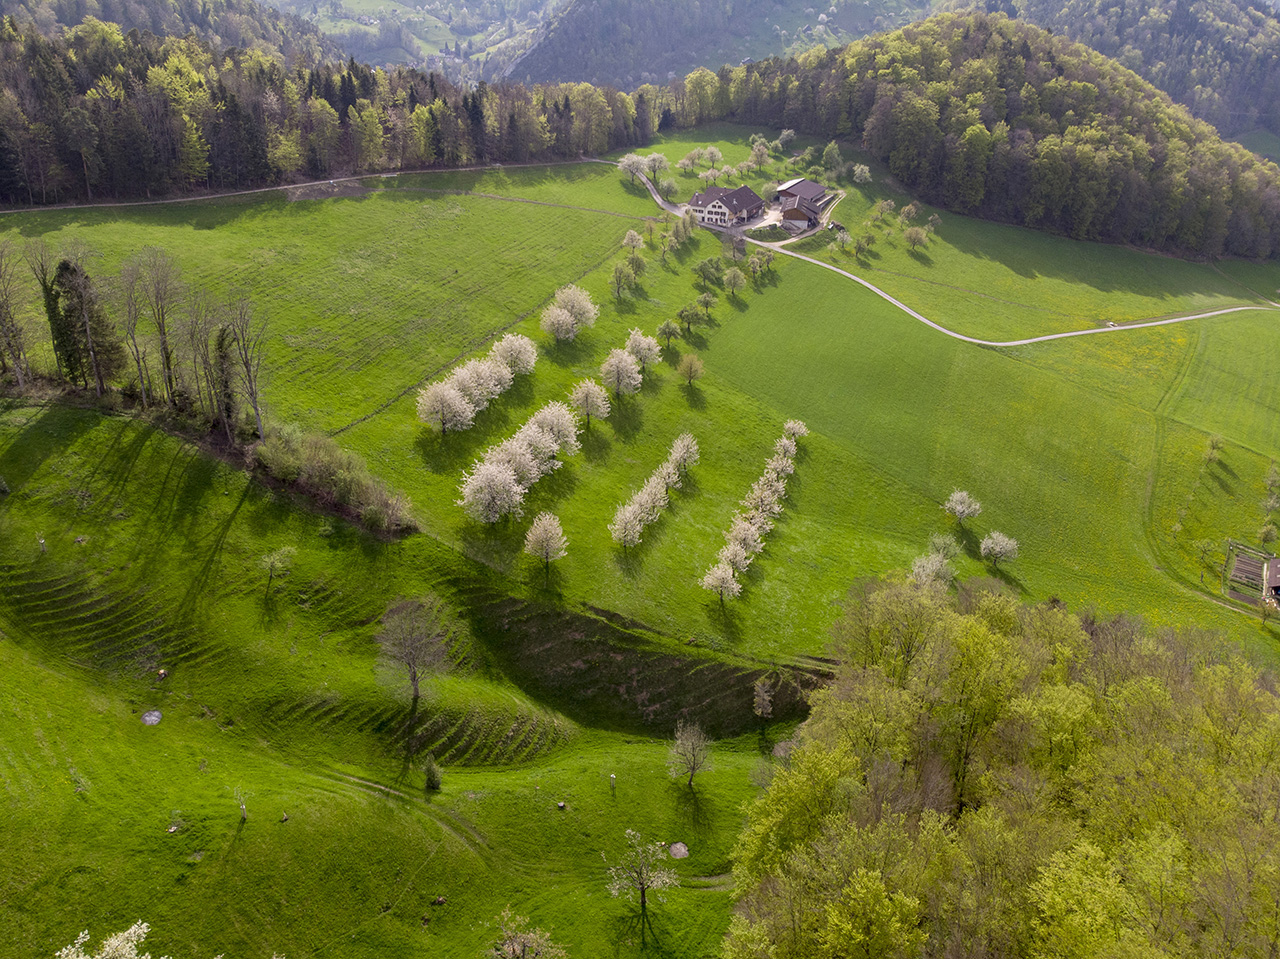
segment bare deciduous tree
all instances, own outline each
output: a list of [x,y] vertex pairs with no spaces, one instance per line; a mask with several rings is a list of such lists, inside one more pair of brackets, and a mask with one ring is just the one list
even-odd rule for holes
[[28,369],[25,345],[25,332],[16,307],[18,292],[17,286],[18,252],[11,240],[0,241],[0,370],[6,366],[13,371],[20,389],[25,386]]
[[259,565],[262,570],[268,572],[268,583],[266,589],[267,593],[270,594],[274,578],[287,575],[292,568],[293,563],[296,553],[296,547],[286,546],[266,554],[260,558]]
[[263,340],[266,330],[265,320],[256,320],[249,298],[243,296],[232,300],[228,312],[228,321],[233,335],[237,374],[242,394],[254,412],[258,437],[265,438],[261,408],[261,367]]
[[430,595],[422,600],[397,602],[382,617],[382,628],[378,635],[381,654],[386,661],[407,671],[415,700],[420,697],[420,682],[422,674],[441,671],[447,668],[451,631],[444,613],[443,603],[436,597]]
[[762,719],[767,719],[772,716],[774,691],[773,685],[767,676],[762,676],[755,681],[753,688],[753,714]]
[[174,352],[170,342],[170,325],[173,314],[182,298],[182,286],[179,267],[169,254],[156,247],[147,247],[140,252],[135,261],[140,271],[140,281],[142,298],[159,338],[162,383],[166,402],[173,404],[176,385],[176,377]]
[[697,723],[687,723],[683,720],[679,720],[676,727],[674,741],[669,751],[667,762],[668,773],[674,778],[680,778],[687,775],[687,786],[692,787],[695,774],[711,767],[711,743],[709,738]]
[[696,354],[690,353],[682,356],[677,367],[677,375],[686,382],[686,385],[692,387],[694,381],[701,378],[704,372],[704,363]]

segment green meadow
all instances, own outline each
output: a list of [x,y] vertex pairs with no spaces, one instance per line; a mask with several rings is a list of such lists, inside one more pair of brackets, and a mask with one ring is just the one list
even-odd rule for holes
[[[766,755],[803,714],[800,691],[851,583],[905,569],[938,531],[960,537],[959,575],[995,577],[1023,599],[1142,615],[1160,626],[1219,630],[1273,661],[1275,629],[1220,595],[1215,570],[1228,537],[1253,542],[1268,519],[1266,472],[1280,451],[1280,360],[1270,346],[1277,314],[1253,312],[1006,348],[975,347],[928,328],[844,277],[783,255],[735,297],[719,287],[710,320],[671,344],[642,387],[582,433],[583,450],[530,490],[523,518],[482,528],[455,505],[462,470],[587,375],[636,327],[650,333],[700,292],[692,266],[721,252],[720,238],[704,230],[664,263],[650,241],[639,287],[616,300],[608,284],[626,230],[662,229],[647,191],[602,163],[366,179],[342,197],[290,201],[282,191],[220,201],[5,215],[10,235],[89,244],[103,277],[145,244],[169,249],[193,285],[247,293],[268,321],[269,416],[331,433],[410,499],[421,532],[388,542],[142,421],[56,402],[8,402],[0,419],[0,617],[0,769],[7,827],[0,919],[17,954],[53,953],[87,926],[99,935],[146,918],[153,955],[480,955],[505,904],[551,929],[572,955],[714,956],[729,916],[729,855]],[[1197,264],[943,215],[931,245],[913,255],[898,237],[883,237],[862,264],[824,238],[800,242],[801,251],[860,275],[951,330],[992,339],[1016,338],[1267,301],[1280,282],[1274,265]],[[808,423],[783,514],[735,600],[723,605],[697,583],[788,418]],[[462,433],[434,436],[415,419],[415,391],[510,329],[538,342],[539,364]],[[451,608],[450,667],[412,704],[404,677],[377,660],[378,617],[394,600],[432,592]],[[675,865],[682,883],[645,923],[606,892],[603,854],[616,856],[628,827],[691,848]],[[685,430],[698,438],[702,458],[638,547],[622,552],[605,526]],[[691,791],[664,773],[665,743],[679,715],[694,716],[716,736],[715,767]],[[555,345],[537,323],[554,289],[578,282],[601,306],[600,320],[571,343]],[[542,509],[560,516],[570,547],[548,578],[520,552],[528,522]],[[749,130],[721,125],[658,143],[672,160],[712,142],[732,161],[747,157]],[[881,197],[905,203],[878,172],[866,188],[847,184],[835,217],[853,227]],[[763,674],[784,678],[774,723],[762,729],[751,711],[751,683]],[[1019,540],[1020,558],[996,570],[977,556],[980,537],[996,528]],[[953,488],[970,490],[985,508],[960,531],[939,507]],[[418,764],[428,750],[445,766],[444,790],[424,797]],[[297,550],[290,572],[268,584],[260,558],[285,545]],[[702,357],[707,375],[689,387],[674,372],[684,352]]]

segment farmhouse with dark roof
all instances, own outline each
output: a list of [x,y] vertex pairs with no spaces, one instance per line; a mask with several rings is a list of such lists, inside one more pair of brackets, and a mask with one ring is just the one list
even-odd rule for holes
[[689,202],[689,206],[694,212],[699,222],[705,224],[724,226],[739,222],[744,222],[763,212],[764,200],[749,187],[744,185],[732,190],[713,186],[693,195]]

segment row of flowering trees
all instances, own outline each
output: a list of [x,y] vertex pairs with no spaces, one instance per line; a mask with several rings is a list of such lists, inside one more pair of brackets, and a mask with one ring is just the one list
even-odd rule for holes
[[793,473],[798,440],[809,432],[805,424],[798,420],[788,420],[784,426],[784,435],[775,442],[773,456],[767,461],[764,471],[741,502],[739,511],[734,514],[730,527],[725,533],[726,544],[719,552],[717,562],[708,569],[700,582],[702,587],[717,594],[721,600],[737,597],[742,589],[737,575],[746,571],[754,559],[763,549],[763,541],[782,510],[782,501],[786,495],[787,478]]
[[613,539],[626,549],[639,544],[645,527],[656,521],[669,503],[670,490],[681,488],[689,466],[698,463],[699,453],[697,441],[691,433],[683,433],[672,443],[668,458],[653,471],[642,486],[624,503],[619,506],[608,528]]
[[442,433],[469,429],[473,425],[475,416],[510,388],[516,375],[527,375],[533,371],[538,357],[536,345],[529,338],[516,334],[508,334],[494,344],[486,358],[470,360],[456,368],[445,378],[429,385],[419,392],[417,403],[418,416],[422,421]]

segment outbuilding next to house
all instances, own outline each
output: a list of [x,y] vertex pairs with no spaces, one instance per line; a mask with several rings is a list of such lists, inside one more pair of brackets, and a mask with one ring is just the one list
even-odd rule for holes
[[724,226],[739,222],[744,222],[763,212],[764,200],[749,187],[744,185],[732,190],[719,187],[709,187],[703,191],[694,194],[689,201],[689,206],[694,212],[700,223]]

